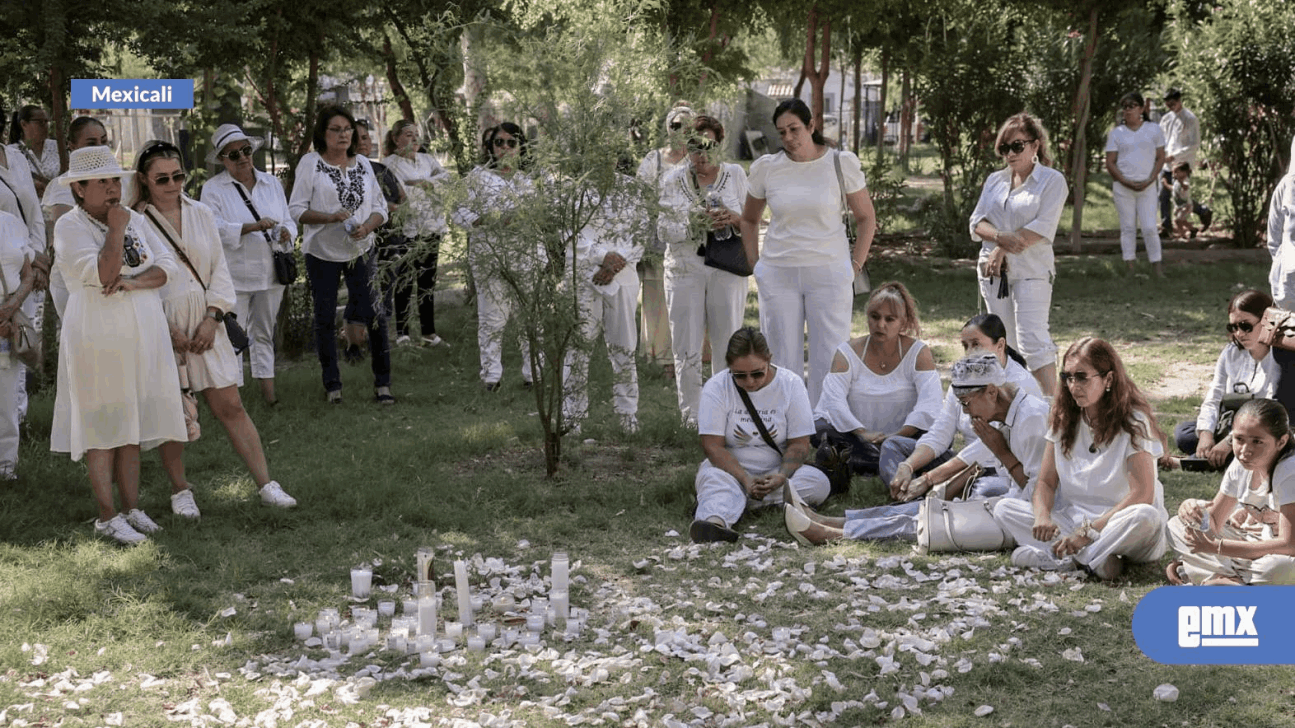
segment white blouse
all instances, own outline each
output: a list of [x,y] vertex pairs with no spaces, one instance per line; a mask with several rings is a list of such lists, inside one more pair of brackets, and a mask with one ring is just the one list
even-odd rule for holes
[[11,151],[15,154],[23,156],[29,167],[34,167],[34,171],[48,180],[52,180],[60,175],[61,167],[58,146],[54,139],[47,139],[43,147],[42,153],[38,156],[23,142],[14,143],[7,146],[7,150]]
[[[643,255],[645,248],[647,212],[643,197],[642,183],[634,178],[618,174],[616,186],[599,202],[598,209],[577,237],[573,260],[579,267],[579,275],[603,295],[609,295],[637,279],[636,265]],[[613,252],[625,259],[626,265],[607,285],[595,285],[591,282],[606,255]],[[568,248],[568,258],[572,260],[572,253]]]
[[[202,201],[214,213],[230,276],[236,291],[243,292],[265,291],[278,284],[275,278],[272,257],[273,249],[291,250],[295,242],[284,244],[274,241],[277,248],[273,248],[266,235],[272,231],[253,231],[244,235],[241,231],[243,225],[257,221],[239,193],[240,184],[223,171],[204,183],[201,191]],[[283,186],[279,179],[263,171],[254,170],[256,183],[247,195],[261,218],[268,218],[286,226],[294,242],[298,232],[297,224],[289,208]]]
[[1248,351],[1229,343],[1222,351],[1217,361],[1214,377],[1201,405],[1196,423],[1197,431],[1213,431],[1218,422],[1221,402],[1225,395],[1236,393],[1251,393],[1257,398],[1272,398],[1275,392],[1281,376],[1281,366],[1275,361],[1271,351],[1261,360],[1255,360]]
[[292,219],[298,221],[307,209],[326,214],[345,209],[351,212],[351,217],[345,222],[304,225],[303,252],[323,260],[334,262],[347,262],[367,253],[374,243],[373,233],[360,240],[353,240],[345,227],[348,221],[360,226],[376,212],[384,221],[388,219],[386,203],[375,175],[366,158],[360,155],[354,157],[350,166],[342,168],[329,164],[315,151],[303,156],[297,167],[289,207]]
[[448,181],[451,176],[432,155],[418,152],[413,160],[394,154],[385,157],[382,161],[403,186],[407,197],[408,215],[403,226],[403,234],[410,239],[420,236],[445,234],[447,228],[446,218],[438,202],[420,183],[431,183],[435,187]]
[[[965,413],[953,389],[950,386],[945,395],[941,409],[932,424],[917,442],[917,446],[926,446],[938,455],[951,448],[954,440],[955,433],[960,432],[964,438],[964,444],[969,444],[978,440],[971,422],[970,416]],[[1039,398],[1043,397],[1039,384],[1032,374],[1012,358],[1008,357],[1005,369],[1007,382],[1017,385],[1018,390]]]
[[8,147],[6,151],[7,167],[0,166],[0,210],[12,214],[25,224],[24,246],[33,254],[46,251],[46,226],[31,174],[31,169],[23,155]]
[[[227,267],[217,219],[213,212],[206,204],[182,196],[181,219],[182,234],[177,233],[160,211],[150,204],[145,208],[161,227],[157,234],[175,258],[175,263],[178,273],[170,277],[160,291],[162,301],[167,301],[201,295],[206,305],[227,312],[233,310],[236,300],[235,288]],[[201,279],[201,283],[195,280],[189,268],[175,251],[172,242],[179,245]]]
[[1042,239],[1019,253],[1007,253],[1007,278],[1011,280],[1046,278],[1055,272],[1053,241],[1068,192],[1066,180],[1060,171],[1036,163],[1029,177],[1016,189],[1012,190],[1012,173],[1010,169],[999,170],[989,175],[983,187],[978,203],[970,218],[971,238],[982,244],[978,262],[984,263],[996,245],[992,240],[983,240],[974,229],[980,221],[986,220],[998,230],[1008,232],[1024,228],[1039,235]]
[[661,213],[658,219],[658,237],[668,244],[667,258],[683,254],[695,255],[697,246],[704,241],[701,229],[693,225],[692,213],[706,207],[705,197],[712,191],[717,192],[723,205],[732,212],[740,214],[747,194],[746,176],[740,165],[729,163],[720,164],[715,182],[700,189],[696,185],[692,164],[688,162],[673,169],[662,178],[660,197]]
[[[1143,413],[1135,412],[1133,416],[1144,429],[1145,437],[1134,438],[1122,428],[1110,443],[1100,446],[1094,445],[1092,428],[1081,419],[1077,426],[1077,435],[1070,454],[1066,455],[1060,447],[1060,433],[1050,429],[1047,437],[1053,449],[1058,479],[1056,507],[1076,510],[1079,518],[1097,519],[1130,492],[1128,459],[1141,452],[1149,453],[1154,461],[1164,453],[1162,443],[1154,435],[1149,421]],[[1164,514],[1163,486],[1155,476],[1153,505]]]
[[[518,171],[505,178],[490,167],[478,166],[467,175],[467,199],[451,213],[454,223],[469,231],[470,240],[468,255],[471,264],[476,265],[488,260],[490,265],[499,265],[519,250],[516,241],[504,241],[499,238],[501,232],[493,226],[473,227],[477,221],[489,215],[504,215],[517,209],[534,191],[534,183],[526,173]],[[524,266],[533,265],[548,257],[541,241],[536,241],[533,260],[508,260],[509,263]]]
[[877,374],[867,367],[847,340],[836,349],[845,359],[849,368],[843,372],[831,372],[825,377],[819,402],[814,412],[815,419],[824,419],[836,430],[843,433],[862,428],[892,434],[905,425],[924,431],[931,426],[940,408],[941,398],[940,380],[937,370],[919,371],[915,367],[918,355],[927,344],[915,339],[894,370],[886,374]]
[[841,193],[841,184],[837,177],[835,160],[838,155],[846,196],[866,188],[866,181],[858,157],[850,152],[838,152],[829,148],[819,159],[806,162],[793,161],[784,153],[762,156],[751,164],[747,182],[750,196],[767,202],[771,215],[760,256],[761,263],[780,267],[849,266]]

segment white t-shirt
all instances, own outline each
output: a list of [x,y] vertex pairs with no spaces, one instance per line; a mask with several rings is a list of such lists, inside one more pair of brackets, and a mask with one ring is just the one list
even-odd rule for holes
[[[726,447],[749,473],[756,475],[770,472],[778,468],[783,458],[764,441],[737,389],[736,384],[726,368],[708,380],[702,390],[698,421],[699,435],[724,436]],[[807,391],[801,378],[771,364],[776,373],[773,380],[757,391],[748,393],[754,407],[761,417],[774,442],[785,452],[787,440],[812,435],[814,431]]]
[[1165,140],[1161,127],[1157,124],[1144,121],[1135,132],[1125,125],[1116,126],[1108,135],[1104,152],[1117,152],[1117,167],[1124,176],[1132,181],[1144,180],[1151,176],[1154,169],[1157,149],[1165,147]]
[[[1159,439],[1154,437],[1152,428],[1143,412],[1135,412],[1134,417],[1142,426],[1147,436],[1134,439],[1128,432],[1121,429],[1110,443],[1100,446],[1094,446],[1092,429],[1081,420],[1078,425],[1076,438],[1069,456],[1064,453],[1059,443],[1061,434],[1051,429],[1046,437],[1052,444],[1058,479],[1057,510],[1069,506],[1078,512],[1080,518],[1097,519],[1129,493],[1128,459],[1141,452],[1148,452],[1155,460],[1163,454],[1163,447]],[[1153,505],[1163,512],[1163,488],[1157,476],[1154,485]]]
[[444,234],[447,230],[446,218],[437,199],[419,184],[429,182],[436,186],[449,181],[450,175],[432,155],[418,152],[413,160],[396,154],[388,155],[382,161],[402,185],[406,193],[408,209],[402,231],[406,237],[413,238],[423,235]]
[[1287,504],[1295,503],[1295,457],[1288,457],[1278,462],[1271,480],[1272,501],[1274,509],[1278,509]]
[[[951,448],[954,440],[955,433],[960,432],[964,438],[964,446],[979,440],[972,426],[970,416],[964,412],[953,389],[949,387],[946,391],[941,410],[925,434],[917,442],[918,446],[925,445],[937,455]],[[1007,382],[1015,384],[1019,390],[1042,399],[1043,395],[1038,382],[1028,370],[1015,360],[1008,357],[1005,369]]]
[[778,267],[849,266],[840,189],[834,159],[838,153],[846,196],[866,188],[866,181],[858,157],[850,152],[828,149],[819,159],[806,162],[794,162],[784,153],[763,156],[751,164],[746,188],[751,197],[766,201],[771,211],[771,218],[760,255],[761,263]]

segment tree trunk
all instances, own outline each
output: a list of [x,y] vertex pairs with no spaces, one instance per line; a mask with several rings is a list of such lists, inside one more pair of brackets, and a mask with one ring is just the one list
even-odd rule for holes
[[902,73],[901,96],[901,117],[898,143],[901,168],[907,175],[908,169],[908,157],[910,149],[913,123],[913,112],[914,104],[912,96],[911,75],[908,69],[904,69]]
[[838,105],[836,113],[838,117],[838,128],[837,149],[846,149],[846,141],[845,132],[846,126],[845,105],[845,97],[847,69],[846,62],[843,60],[840,70],[840,79],[839,86]]
[[861,137],[860,133],[861,123],[861,107],[864,100],[861,82],[861,68],[863,49],[862,43],[856,43],[852,60],[854,72],[853,82],[854,88],[854,100],[852,112],[852,149],[858,157],[860,151]]
[[399,79],[396,65],[396,61],[389,35],[385,30],[383,36],[383,54],[386,64],[386,77],[392,93],[400,106],[403,118],[407,120],[417,122],[408,94]]
[[461,37],[461,46],[464,70],[464,91],[465,101],[469,114],[476,114],[477,126],[472,138],[476,139],[487,128],[493,125],[494,121],[488,111],[484,102],[487,80],[482,53],[481,30],[477,24],[471,23],[464,27]]
[[[411,56],[419,73],[419,78],[427,94],[432,113],[440,126],[446,133],[454,150],[454,158],[460,161],[463,157],[463,147],[458,126],[448,117],[447,110],[453,108],[454,100],[451,96],[443,98],[442,84],[437,82],[438,72],[430,71],[423,54],[416,48],[401,17],[388,6],[383,5],[388,19],[400,35],[411,52]],[[467,169],[460,169],[460,174],[466,174]]]
[[68,156],[67,141],[68,135],[65,130],[65,121],[67,114],[67,101],[64,93],[61,69],[56,65],[52,64],[49,68],[49,78],[48,85],[51,101],[52,138],[56,139],[60,160],[60,169],[66,171],[68,167]]
[[889,49],[883,47],[881,59],[881,83],[879,93],[879,107],[877,119],[877,163],[881,164],[884,159],[885,148],[884,143],[887,121],[886,103],[887,99],[887,89],[889,78]]
[[1082,218],[1086,192],[1087,159],[1086,144],[1086,127],[1090,112],[1090,89],[1098,37],[1098,9],[1095,4],[1090,11],[1088,38],[1085,48],[1080,82],[1076,92],[1073,108],[1076,124],[1072,139],[1071,177],[1074,181],[1073,197],[1073,212],[1070,239],[1072,251],[1079,252],[1081,247]]
[[[304,116],[304,127],[309,128],[313,124],[317,109],[317,103],[319,76],[320,49],[324,47],[324,39],[321,34],[318,45],[314,47],[310,53],[306,89],[307,104]],[[303,134],[297,150],[296,158],[302,157],[309,151],[312,140],[311,134]],[[295,159],[290,161],[295,167]]]
[[698,88],[698,96],[700,96],[705,87],[708,75],[707,67],[712,58],[714,45],[713,44],[717,34],[717,30],[719,15],[718,2],[713,2],[710,11],[709,27],[705,51],[702,58],[702,70],[699,77]]
[[824,99],[824,90],[827,77],[830,72],[830,20],[822,22],[820,57],[817,67],[814,62],[816,38],[819,34],[818,27],[817,4],[809,9],[806,53],[802,65],[802,82],[797,84],[796,95],[799,97],[803,81],[808,79],[811,86],[811,110],[814,127],[821,133],[823,129]]

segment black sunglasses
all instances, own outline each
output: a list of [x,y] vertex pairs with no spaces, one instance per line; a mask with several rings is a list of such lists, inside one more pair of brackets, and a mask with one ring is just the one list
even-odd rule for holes
[[767,365],[764,369],[749,371],[751,372],[731,372],[732,378],[738,381],[743,381],[748,379],[755,380],[763,379],[768,373],[768,368]]
[[138,267],[142,262],[142,247],[138,240],[132,235],[128,233],[124,236],[123,247],[123,262],[128,267]]
[[674,121],[669,124],[669,129],[672,131],[678,131],[683,128],[683,123],[679,121]]
[[1023,152],[1028,144],[1032,143],[1037,140],[1019,140],[1009,143],[1000,144],[997,148],[999,155],[1005,157],[1009,152],[1019,154]]
[[1063,385],[1067,385],[1073,382],[1082,385],[1093,379],[1099,379],[1105,375],[1105,373],[1098,373],[1091,375],[1085,372],[1068,372],[1062,371],[1059,376]]
[[1141,105],[1135,102],[1129,101],[1121,104],[1121,110],[1127,110],[1141,108]]
[[1227,323],[1225,329],[1231,334],[1235,333],[1238,331],[1245,333],[1249,333],[1253,331],[1254,325],[1248,322],[1239,322],[1237,323]]
[[223,153],[219,156],[229,159],[230,161],[237,162],[243,157],[251,158],[254,151],[252,145],[249,144],[242,147],[230,151],[226,153]]
[[153,179],[154,185],[164,185],[170,183],[178,183],[182,184],[185,180],[186,176],[184,172],[180,171],[174,173],[169,176],[165,175],[161,175]]
[[507,146],[509,148],[516,148],[518,145],[518,139],[510,139],[496,138],[492,140],[493,147],[500,148]]

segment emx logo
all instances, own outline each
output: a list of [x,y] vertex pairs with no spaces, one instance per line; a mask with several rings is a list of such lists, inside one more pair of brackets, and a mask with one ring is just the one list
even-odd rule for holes
[[1134,612],[1132,628],[1138,647],[1151,659],[1165,664],[1295,664],[1295,632],[1288,630],[1282,618],[1295,598],[1295,587],[1282,586],[1218,587],[1177,586],[1154,589],[1140,600]]

